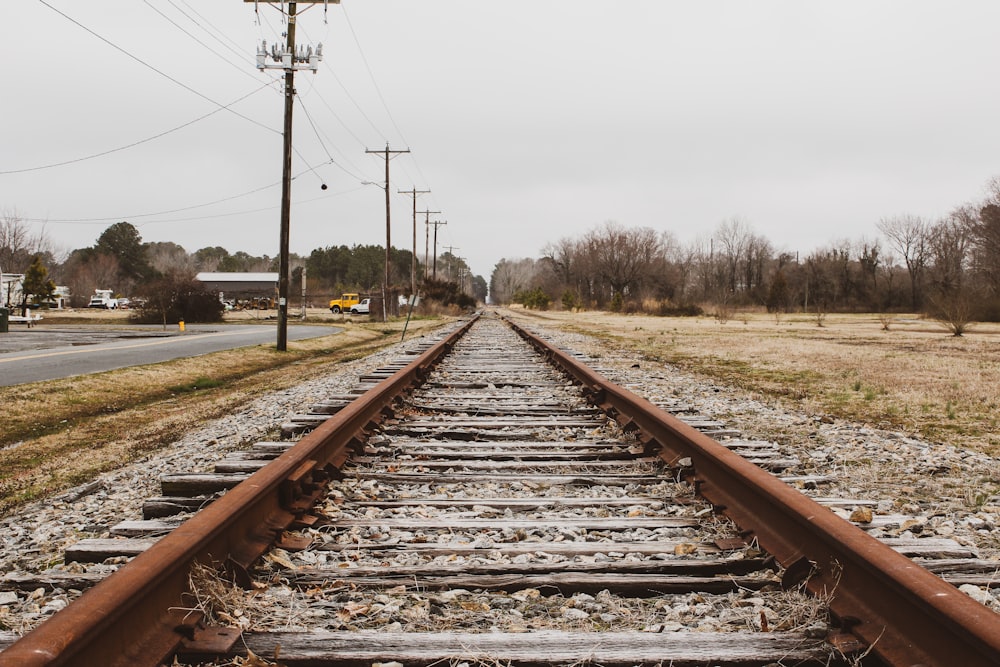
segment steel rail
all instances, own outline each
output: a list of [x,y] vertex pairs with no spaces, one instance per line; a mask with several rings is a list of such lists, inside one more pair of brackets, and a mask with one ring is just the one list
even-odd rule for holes
[[831,612],[843,631],[852,634],[888,665],[904,667],[959,665],[964,667],[1000,665],[1000,616],[947,583],[760,468],[642,398],[617,385],[508,319],[509,324],[526,340],[581,384],[592,400],[627,429],[637,430],[646,444],[659,447],[659,454],[668,464],[683,467],[687,478],[701,494],[739,526],[748,542],[755,541],[785,568],[786,586],[803,585],[813,594],[828,599]]
[[226,569],[241,579],[254,561],[310,508],[312,499],[321,493],[324,482],[345,461],[366,430],[383,415],[397,396],[420,380],[474,323],[474,317],[406,366],[352,402],[272,462],[226,493],[50,619],[0,653],[0,667],[31,667],[71,665],[133,666],[156,665],[173,653],[179,643],[196,635],[201,617],[189,596],[189,575],[195,562]]

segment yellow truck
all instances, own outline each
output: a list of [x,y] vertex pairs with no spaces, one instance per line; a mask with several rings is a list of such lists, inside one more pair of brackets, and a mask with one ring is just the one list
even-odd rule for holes
[[356,305],[360,302],[359,293],[345,293],[338,299],[332,299],[329,303],[329,308],[333,314],[337,314],[344,312],[350,312],[352,306]]

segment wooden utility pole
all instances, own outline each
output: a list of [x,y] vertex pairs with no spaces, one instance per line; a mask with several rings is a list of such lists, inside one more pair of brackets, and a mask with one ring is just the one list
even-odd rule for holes
[[450,256],[448,263],[448,279],[451,280],[453,279],[453,274],[454,270],[453,266],[455,257],[454,250],[461,249],[453,246],[444,246],[447,250]]
[[429,263],[430,259],[429,250],[429,240],[430,236],[429,229],[430,227],[429,214],[440,214],[440,211],[434,211],[426,210],[422,212],[425,214],[425,243],[424,266],[424,275],[423,277],[426,282],[429,276]]
[[430,190],[417,190],[415,187],[408,191],[404,190],[397,191],[402,194],[407,194],[413,196],[413,235],[412,242],[411,273],[410,300],[414,299],[416,294],[416,253],[417,223],[416,218],[417,214],[416,205],[416,199],[419,194],[430,193]]
[[385,258],[384,281],[382,290],[383,304],[383,321],[386,321],[390,312],[394,312],[394,308],[390,309],[387,302],[390,295],[390,272],[391,262],[390,258],[391,238],[391,219],[389,163],[392,155],[411,152],[407,150],[390,150],[388,142],[384,150],[372,150],[366,149],[365,153],[374,154],[384,154],[385,166],[385,179],[384,184],[386,215],[386,239]]
[[433,265],[432,278],[436,280],[437,238],[438,227],[442,225],[446,225],[447,221],[442,222],[440,221],[434,221],[429,224],[434,225],[434,244]]
[[[278,351],[286,351],[289,291],[289,252],[292,163],[292,123],[294,103],[294,73],[296,69],[309,69],[315,73],[322,58],[322,45],[314,52],[312,47],[296,53],[295,34],[297,1],[288,2],[286,44],[284,50],[273,47],[269,55],[266,51],[266,43],[257,50],[257,69],[281,69],[285,70],[283,146],[283,168],[279,244],[277,324],[277,336],[276,347]],[[314,4],[325,0],[298,0],[302,2]],[[277,64],[266,63],[268,54]],[[331,0],[337,5],[340,0]],[[255,0],[243,0],[250,3]]]
[[[292,160],[292,140],[294,97],[294,68],[288,67],[285,73],[283,145],[283,170],[281,204],[278,277],[277,332],[276,348],[279,352],[287,350],[287,312],[289,289],[289,260]],[[286,50],[295,53],[296,2],[289,2]]]

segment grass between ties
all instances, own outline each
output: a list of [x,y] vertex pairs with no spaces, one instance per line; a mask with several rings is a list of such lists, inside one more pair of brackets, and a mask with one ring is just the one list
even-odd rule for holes
[[[107,472],[148,456],[200,423],[233,412],[265,392],[279,390],[332,371],[339,364],[360,358],[398,341],[402,323],[355,324],[339,334],[289,343],[287,352],[279,353],[272,346],[260,345],[167,362],[57,380],[0,388],[0,412],[3,423],[0,439],[0,516],[27,502],[51,496]],[[430,319],[410,322],[410,333],[437,327],[442,320]]]
[[779,317],[761,312],[738,313],[725,323],[711,317],[685,318],[601,313],[533,312],[518,310],[517,315],[538,317],[541,323],[601,337],[605,342],[641,360],[666,363],[821,417],[835,417],[997,455],[1000,451],[1000,325],[981,323],[961,337],[951,336],[939,323],[914,316],[830,315],[818,326],[814,315],[786,315]]

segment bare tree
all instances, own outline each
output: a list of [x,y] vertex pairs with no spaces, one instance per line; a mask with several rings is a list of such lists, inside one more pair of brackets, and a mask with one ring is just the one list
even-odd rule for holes
[[490,295],[493,303],[504,304],[510,303],[518,292],[529,288],[535,273],[535,260],[528,258],[509,260],[505,258],[496,264],[490,282]]
[[742,272],[741,265],[745,264],[749,247],[753,234],[748,224],[737,216],[721,222],[714,234],[713,239],[718,246],[713,248],[719,255],[724,267],[724,282],[722,286],[730,294],[735,294],[741,285]]
[[146,257],[150,265],[157,274],[164,275],[177,272],[194,275],[195,271],[194,259],[183,247],[173,242],[151,242],[146,244]]
[[927,260],[927,245],[928,223],[920,217],[911,215],[902,215],[889,218],[883,218],[877,225],[878,229],[884,234],[894,249],[898,251],[904,260],[909,275],[911,287],[911,305],[915,311],[920,309],[922,302],[922,289]]
[[593,267],[599,275],[607,281],[614,295],[619,295],[622,299],[629,296],[638,297],[643,278],[651,275],[651,270],[659,259],[663,257],[661,239],[655,230],[647,227],[627,228],[610,221],[585,235],[583,242],[593,262]]
[[51,258],[53,253],[51,243],[45,231],[44,225],[34,230],[15,210],[3,211],[0,217],[0,268],[5,272],[23,273],[31,263],[34,257],[39,255]]
[[671,243],[666,248],[667,258],[674,268],[677,278],[677,284],[674,298],[675,302],[684,305],[688,304],[691,300],[692,293],[695,287],[695,279],[697,255],[697,248],[693,245],[683,246],[677,243]]
[[857,247],[857,259],[860,270],[861,282],[861,291],[868,307],[874,310],[883,310],[879,302],[878,285],[879,270],[883,259],[878,240],[872,241],[862,238]]
[[973,244],[972,231],[967,223],[968,217],[966,210],[958,209],[951,216],[940,221],[929,228],[927,239],[929,263],[928,272],[931,286],[935,291],[947,295],[952,295],[961,292],[966,281],[966,272]]
[[947,218],[940,221],[929,228],[928,236],[931,314],[956,336],[961,336],[972,324],[975,308],[975,286],[970,284],[967,273],[973,242],[968,212],[960,207]]
[[75,251],[70,257],[63,268],[63,278],[70,289],[71,296],[70,303],[75,307],[86,306],[95,289],[118,289],[117,283],[120,273],[120,267],[118,259],[112,255],[83,251]]
[[[996,203],[989,201],[980,208],[977,215],[967,217],[967,222],[971,232],[974,243],[974,263],[977,274],[981,276],[993,295],[1000,295],[1000,201]],[[1000,200],[1000,192],[996,198]]]

